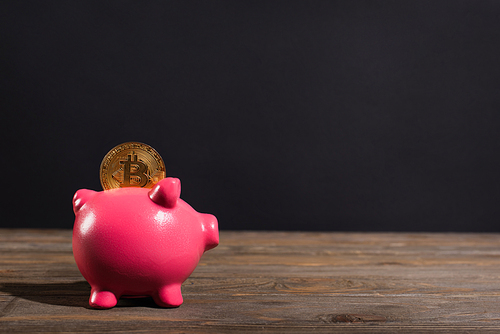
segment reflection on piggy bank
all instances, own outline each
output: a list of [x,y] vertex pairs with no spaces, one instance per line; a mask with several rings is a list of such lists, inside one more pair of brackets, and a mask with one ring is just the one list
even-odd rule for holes
[[180,181],[175,178],[164,178],[151,189],[137,188],[121,188],[98,192],[84,189],[77,191],[73,199],[73,206],[76,217],[73,232],[73,252],[79,270],[91,286],[90,305],[95,308],[109,308],[114,307],[120,297],[151,296],[158,305],[164,307],[175,307],[182,304],[181,285],[194,270],[204,252],[218,245],[219,239],[217,219],[213,215],[199,213],[180,198]]

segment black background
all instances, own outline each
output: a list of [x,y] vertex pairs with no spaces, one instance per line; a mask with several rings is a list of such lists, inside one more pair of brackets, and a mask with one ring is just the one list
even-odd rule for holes
[[115,145],[128,141],[141,141],[154,147],[164,158],[168,175],[182,179],[182,197],[198,211],[216,214],[221,229],[416,231],[500,231],[499,131],[500,127],[500,1],[346,1],[202,1],[198,2],[130,1],[1,1],[0,6],[0,64],[2,160],[0,171],[3,196],[1,227],[47,227],[72,228],[74,218],[71,207],[72,194],[79,188],[101,190],[98,173],[102,158]]

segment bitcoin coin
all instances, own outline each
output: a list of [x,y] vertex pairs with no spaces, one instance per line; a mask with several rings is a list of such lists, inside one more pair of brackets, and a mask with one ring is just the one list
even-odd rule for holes
[[151,188],[159,181],[165,177],[165,165],[160,155],[151,146],[137,142],[126,142],[115,147],[108,152],[102,161],[100,168],[100,178],[101,184],[104,190],[125,187],[134,187]]

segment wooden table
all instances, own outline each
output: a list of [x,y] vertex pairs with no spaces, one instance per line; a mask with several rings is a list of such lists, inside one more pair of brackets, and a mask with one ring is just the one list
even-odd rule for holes
[[151,299],[122,299],[116,308],[108,310],[95,310],[88,307],[89,286],[78,271],[72,255],[70,230],[22,230],[0,229],[0,332],[146,332],[151,331],[177,333],[207,332],[230,333],[239,331],[250,332],[354,332],[386,333],[391,332],[483,332],[500,333],[500,234],[360,233],[241,232],[221,232],[220,245],[205,254],[195,272],[183,285],[184,305],[174,309],[157,308]]

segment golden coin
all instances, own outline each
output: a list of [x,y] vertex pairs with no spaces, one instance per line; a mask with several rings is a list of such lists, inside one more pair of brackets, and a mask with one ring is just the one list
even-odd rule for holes
[[137,142],[126,142],[115,147],[108,152],[102,161],[100,168],[100,178],[101,184],[104,190],[125,187],[134,187],[151,188],[159,181],[165,177],[165,165],[160,155],[151,146]]

